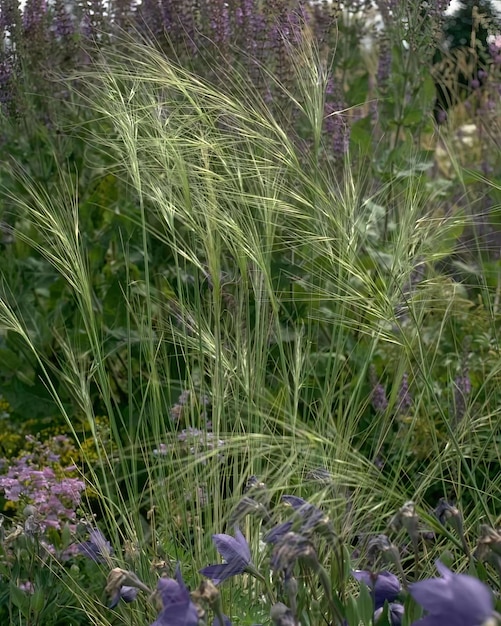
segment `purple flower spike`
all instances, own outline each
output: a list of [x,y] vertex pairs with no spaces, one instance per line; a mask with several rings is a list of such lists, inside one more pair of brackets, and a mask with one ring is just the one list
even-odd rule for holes
[[374,599],[374,607],[375,611],[384,606],[385,601],[392,602],[396,599],[401,590],[400,582],[396,576],[389,572],[385,571],[374,574],[368,571],[362,570],[355,570],[352,574],[359,582],[363,582],[372,591]]
[[218,551],[227,563],[219,565],[211,565],[200,570],[200,573],[210,579],[216,585],[233,576],[242,573],[252,566],[250,550],[247,541],[237,526],[235,528],[235,538],[225,534],[217,534],[213,535],[213,541]]
[[435,564],[442,578],[429,579],[412,584],[409,588],[410,593],[414,600],[422,606],[428,614],[422,619],[415,622],[416,626],[465,626],[477,626],[483,623],[492,615],[494,606],[492,593],[490,589],[476,578],[466,575],[455,575],[444,565],[439,560]]
[[161,596],[162,600],[163,608],[157,619],[151,626],[198,626],[199,621],[197,608],[191,600],[190,593],[185,585],[181,575],[180,569],[178,564],[176,570],[176,579],[162,578],[158,581],[157,589]]

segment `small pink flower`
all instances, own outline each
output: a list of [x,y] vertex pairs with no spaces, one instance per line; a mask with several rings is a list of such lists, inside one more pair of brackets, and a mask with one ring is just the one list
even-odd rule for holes
[[21,590],[27,593],[32,594],[34,593],[34,588],[33,584],[29,581],[25,581],[27,582],[21,583],[17,587]]

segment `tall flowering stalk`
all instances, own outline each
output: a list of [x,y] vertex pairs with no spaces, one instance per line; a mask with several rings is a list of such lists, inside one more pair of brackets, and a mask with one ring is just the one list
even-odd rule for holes
[[325,121],[324,126],[326,137],[331,147],[332,153],[336,159],[343,159],[348,150],[350,133],[348,124],[346,120],[345,114],[343,114],[344,104],[339,88],[336,88],[333,78],[329,78],[327,83],[325,95],[324,116]]

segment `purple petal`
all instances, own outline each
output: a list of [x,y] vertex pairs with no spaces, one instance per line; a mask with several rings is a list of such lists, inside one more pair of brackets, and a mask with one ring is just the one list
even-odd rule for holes
[[210,579],[216,585],[233,576],[243,573],[248,563],[241,561],[240,562],[234,561],[229,563],[212,565],[206,567],[200,570],[200,573]]
[[282,502],[288,504],[297,510],[304,506],[311,506],[308,502],[301,498],[296,496],[290,495],[283,495],[281,498]]
[[[391,626],[401,626],[404,614],[404,608],[401,604],[393,603],[388,606],[389,615],[389,619]],[[374,623],[376,624],[383,612],[383,606],[374,612]]]
[[103,534],[99,529],[93,529],[89,534],[89,538],[92,543],[98,548],[102,550],[109,550],[110,544],[106,539]]
[[[413,622],[411,626],[446,626],[443,622],[443,617],[431,616],[432,615],[424,617],[416,622]],[[458,626],[456,623],[451,623],[447,622],[447,626]]]
[[138,593],[138,589],[134,587],[127,586],[123,586],[120,590],[120,596],[124,602],[129,603],[134,601],[137,597]]
[[419,604],[427,611],[432,614],[439,614],[445,610],[447,606],[454,604],[454,597],[452,589],[448,581],[440,578],[432,578],[409,585],[409,591],[414,600]]
[[[425,618],[435,617],[437,625],[440,620],[446,620],[450,626],[468,626],[483,623],[493,612],[493,596],[489,588],[476,578],[466,575],[455,575],[437,560],[436,566],[442,576],[441,578],[429,579],[410,585],[409,590],[411,595],[430,615]],[[429,626],[435,623],[431,620]],[[423,621],[417,622],[422,626]]]
[[288,521],[283,523],[279,524],[266,533],[263,539],[264,542],[273,544],[278,542],[280,540],[291,530],[293,525],[292,521]]
[[173,610],[171,609],[163,609],[159,615],[158,618],[151,626],[198,626],[199,622],[197,609],[193,602],[190,601],[186,607]]
[[248,564],[251,560],[251,556],[249,547],[245,538],[239,529],[235,528],[235,538],[225,534],[216,534],[212,537],[218,551],[224,559],[228,562],[236,559],[245,561]]
[[134,587],[127,586],[123,586],[115,590],[110,600],[109,606],[110,610],[116,607],[121,599],[125,601],[123,602],[129,603],[133,601],[137,598],[138,593],[138,589]]
[[362,582],[368,586],[368,587],[372,588],[373,582],[370,572],[363,570],[356,570],[352,572],[353,577],[360,582]]
[[113,554],[113,550],[110,544],[99,529],[93,529],[89,534],[89,541],[84,542],[79,544],[78,548],[80,553],[89,558],[97,562],[102,562],[106,560],[106,556],[109,556]]
[[441,561],[437,560],[435,563],[436,568],[438,571],[441,577],[447,580],[451,580],[452,579],[454,575]]
[[218,564],[214,565],[210,565],[206,567],[199,570],[200,574],[212,580],[212,582],[216,585],[228,578],[226,574],[227,570],[227,564]]
[[385,601],[392,602],[396,599],[401,590],[399,579],[395,575],[390,572],[384,571],[376,575],[364,570],[356,570],[351,573],[357,580],[364,583],[373,591],[375,606],[376,610],[384,606]]
[[163,608],[157,619],[151,626],[198,626],[198,613],[196,607],[191,600],[189,592],[182,579],[178,564],[176,571],[176,576],[178,580],[163,578],[159,579],[157,586],[162,598]]
[[160,578],[157,584],[157,588],[161,595],[163,607],[172,607],[181,604],[187,603],[189,600],[189,592],[180,585],[176,580],[168,578]]

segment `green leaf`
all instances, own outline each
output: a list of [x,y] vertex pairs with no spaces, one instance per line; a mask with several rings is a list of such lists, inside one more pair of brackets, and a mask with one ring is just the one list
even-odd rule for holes
[[31,599],[30,607],[32,611],[36,613],[40,613],[43,609],[45,604],[45,594],[43,588],[39,588],[32,594]]
[[390,615],[389,606],[388,602],[386,600],[381,616],[380,614],[379,619],[374,623],[378,626],[392,626],[391,621]]
[[403,121],[402,119],[402,125],[406,127],[414,126],[423,120],[424,113],[421,107],[417,108],[413,108],[408,110],[404,113]]
[[351,149],[358,148],[362,153],[366,153],[372,147],[372,138],[373,134],[371,121],[368,116],[361,119],[354,123],[351,128],[350,139]]
[[369,625],[372,623],[372,619],[374,610],[374,601],[372,593],[368,586],[362,582],[360,585],[360,592],[357,601],[357,605],[359,617],[361,621],[365,624]]
[[14,372],[22,367],[24,361],[16,354],[8,349],[2,348],[0,351],[0,362],[3,370],[10,370]]
[[346,619],[348,623],[348,626],[359,626],[360,621],[358,612],[358,608],[357,603],[353,597],[354,596],[349,596],[346,601],[345,614]]
[[21,613],[26,619],[29,617],[30,611],[31,596],[26,592],[22,590],[15,584],[11,581],[10,588],[10,597],[13,604],[18,608]]

